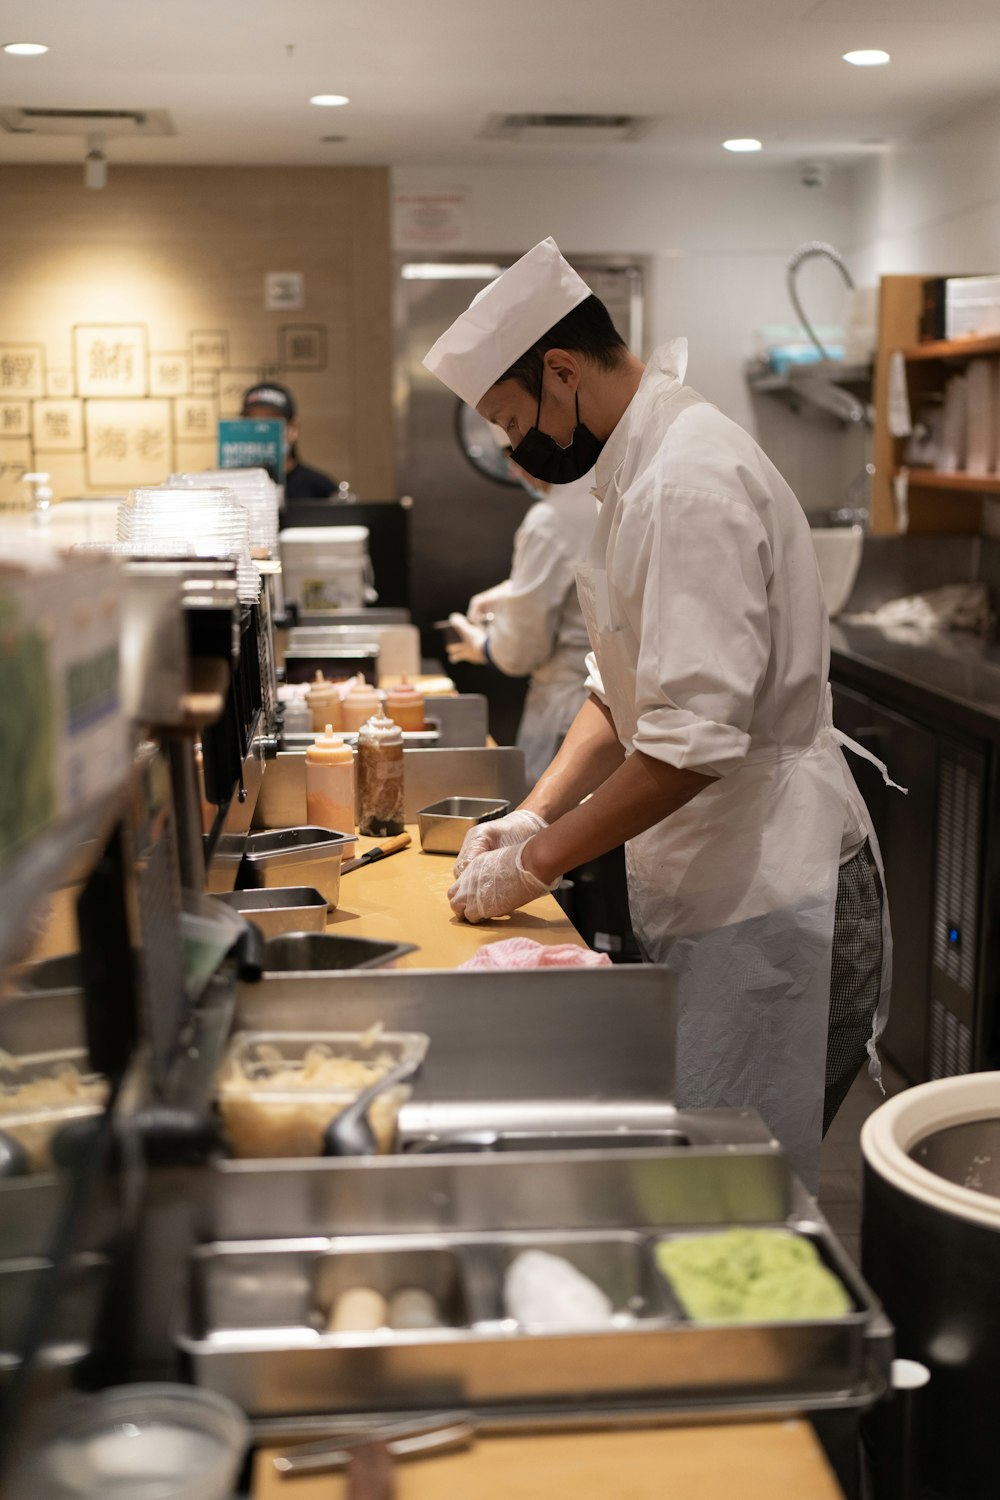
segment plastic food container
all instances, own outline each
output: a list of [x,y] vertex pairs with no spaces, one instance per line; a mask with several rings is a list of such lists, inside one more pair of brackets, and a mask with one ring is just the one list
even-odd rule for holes
[[344,846],[353,842],[354,835],[312,826],[304,826],[250,835],[244,855],[244,864],[249,876],[247,884],[256,889],[307,886],[320,890],[331,910],[336,908],[339,898],[341,865]]
[[230,892],[221,894],[216,897],[243,917],[256,924],[266,939],[289,933],[321,933],[325,927],[328,909],[327,898],[315,888],[295,886]]
[[278,535],[286,600],[297,602],[303,611],[358,611],[374,601],[368,529],[362,526],[342,525],[283,529]]
[[[421,1061],[426,1052],[429,1038],[423,1033],[391,1033],[372,1028],[370,1032],[247,1032],[234,1034],[218,1077],[217,1096],[226,1135],[235,1157],[264,1159],[320,1156],[327,1125],[363,1090],[403,1061]],[[402,1086],[376,1098],[368,1116],[382,1153],[392,1149],[399,1109],[410,1091]]]
[[41,1054],[23,1055],[0,1063],[0,1130],[17,1139],[27,1152],[31,1170],[41,1172],[53,1170],[52,1141],[59,1129],[69,1122],[102,1114],[110,1091],[103,1075],[87,1071],[87,1055],[82,1049],[65,1049]]
[[30,1446],[9,1477],[8,1500],[137,1500],[231,1500],[250,1431],[242,1412],[225,1397],[189,1386],[164,1384],[137,1384],[110,1388],[90,1397],[73,1396],[52,1403],[44,1414]]
[[477,825],[497,819],[509,811],[510,803],[504,800],[461,797],[449,797],[418,812],[419,833],[422,849],[426,852],[457,854],[460,850],[466,834]]

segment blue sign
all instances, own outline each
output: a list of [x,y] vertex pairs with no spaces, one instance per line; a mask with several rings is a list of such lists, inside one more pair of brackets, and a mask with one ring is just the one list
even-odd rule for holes
[[283,485],[285,470],[285,423],[281,420],[254,420],[241,418],[220,420],[218,424],[218,460],[220,468],[264,467],[275,482]]

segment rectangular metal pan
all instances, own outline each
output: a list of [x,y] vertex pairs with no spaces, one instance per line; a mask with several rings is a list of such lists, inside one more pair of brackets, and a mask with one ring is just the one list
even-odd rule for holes
[[[203,1246],[195,1258],[188,1319],[179,1339],[198,1382],[229,1396],[254,1416],[350,1411],[513,1406],[543,1402],[744,1400],[801,1394],[830,1396],[856,1388],[865,1377],[867,1328],[879,1310],[865,1287],[838,1259],[825,1224],[809,1226],[823,1255],[847,1283],[853,1307],[837,1319],[745,1325],[696,1325],[683,1318],[652,1258],[656,1235],[635,1231],[564,1231],[389,1237]],[[518,1250],[533,1246],[569,1257],[613,1298],[615,1317],[607,1328],[569,1332],[524,1330],[504,1315],[501,1288],[504,1269]],[[336,1287],[372,1284],[384,1294],[422,1274],[434,1281],[446,1315],[439,1328],[401,1332],[383,1327],[368,1333],[326,1333],[324,1314]]]

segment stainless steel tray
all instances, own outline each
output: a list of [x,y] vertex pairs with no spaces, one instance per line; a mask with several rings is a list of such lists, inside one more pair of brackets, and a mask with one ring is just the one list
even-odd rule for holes
[[[781,1224],[809,1235],[848,1289],[853,1304],[843,1318],[748,1325],[695,1325],[685,1318],[653,1259],[654,1229],[533,1230],[224,1243],[202,1247],[195,1256],[186,1325],[178,1337],[198,1381],[229,1396],[253,1416],[411,1408],[497,1407],[557,1402],[742,1400],[804,1393],[832,1396],[862,1384],[871,1342],[884,1337],[876,1303],[819,1218],[793,1218]],[[615,1308],[613,1322],[604,1328],[569,1332],[523,1329],[506,1316],[501,1293],[503,1270],[515,1253],[532,1246],[570,1258],[607,1292]],[[325,1333],[330,1300],[346,1286],[369,1285],[385,1295],[414,1283],[434,1291],[444,1312],[442,1326],[431,1330]]]
[[[47,1371],[61,1370],[67,1373],[89,1354],[109,1269],[107,1257],[89,1252],[78,1255],[64,1272],[54,1318],[38,1354],[41,1368]],[[0,1263],[0,1388],[19,1366],[22,1324],[30,1306],[40,1294],[46,1279],[54,1286],[54,1277],[50,1263],[40,1257]],[[50,1375],[49,1386],[54,1389]]]
[[[430,723],[424,730],[402,730],[404,747],[415,748],[431,748],[439,746],[440,738],[438,729]],[[315,742],[318,731],[294,732],[281,734],[281,752],[304,753]],[[343,731],[336,731],[349,746],[356,747],[358,736],[358,731]]]
[[247,885],[254,889],[287,888],[292,885],[313,887],[321,893],[331,910],[336,909],[339,896],[343,847],[353,841],[353,835],[312,826],[297,826],[272,832],[251,834],[248,840],[243,859]]
[[217,899],[257,926],[266,939],[275,939],[286,934],[313,934],[323,932],[326,925],[328,906],[326,897],[313,887],[289,886],[236,891],[219,895]]
[[289,933],[265,943],[261,969],[267,975],[278,975],[287,980],[362,969],[391,967],[401,957],[416,950],[416,944],[391,942],[332,932]]
[[421,848],[426,852],[452,854],[458,853],[468,832],[474,827],[497,819],[509,811],[510,803],[503,799],[490,799],[456,796],[451,796],[422,809],[417,813]]

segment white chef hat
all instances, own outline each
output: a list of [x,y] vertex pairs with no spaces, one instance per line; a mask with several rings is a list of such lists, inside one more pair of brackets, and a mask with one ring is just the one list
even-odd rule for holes
[[422,361],[425,367],[461,398],[474,407],[493,384],[552,327],[591,294],[591,290],[563,257],[551,236],[542,241],[476,295],[469,308],[440,337]]

